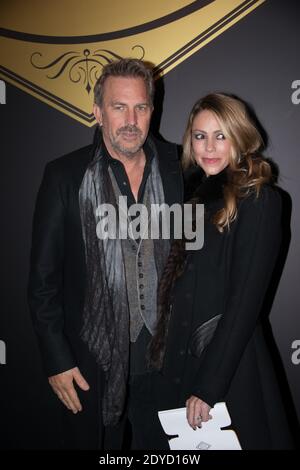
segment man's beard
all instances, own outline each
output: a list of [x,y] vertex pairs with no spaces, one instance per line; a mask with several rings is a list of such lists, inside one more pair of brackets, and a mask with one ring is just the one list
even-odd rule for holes
[[136,134],[137,135],[139,139],[138,143],[134,146],[128,148],[127,146],[121,145],[123,144],[116,139],[113,135],[110,135],[110,141],[112,146],[115,151],[120,153],[126,156],[127,157],[133,157],[140,151],[143,146],[145,140],[143,137],[142,132],[138,127],[134,126],[125,126],[117,130],[116,135],[117,137],[123,134],[124,133],[132,134]]

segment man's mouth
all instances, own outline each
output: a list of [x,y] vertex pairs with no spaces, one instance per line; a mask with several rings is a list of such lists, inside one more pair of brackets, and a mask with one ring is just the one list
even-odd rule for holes
[[121,135],[127,139],[134,139],[138,137],[139,135],[139,133],[137,132],[132,132],[125,131],[121,132]]

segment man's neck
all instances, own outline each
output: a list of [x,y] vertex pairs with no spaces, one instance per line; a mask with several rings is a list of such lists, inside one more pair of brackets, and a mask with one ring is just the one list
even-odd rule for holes
[[123,153],[119,152],[114,149],[104,141],[105,145],[108,152],[111,157],[118,160],[123,164],[125,168],[127,173],[138,169],[144,166],[145,162],[146,159],[144,150],[142,148],[137,152],[135,154],[127,155]]

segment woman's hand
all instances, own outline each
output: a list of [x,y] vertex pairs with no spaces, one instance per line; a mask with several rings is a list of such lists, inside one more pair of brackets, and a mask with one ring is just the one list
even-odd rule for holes
[[201,427],[201,422],[206,422],[213,417],[209,413],[211,407],[206,403],[197,397],[192,395],[186,402],[187,412],[187,419],[190,426],[196,431],[196,427]]

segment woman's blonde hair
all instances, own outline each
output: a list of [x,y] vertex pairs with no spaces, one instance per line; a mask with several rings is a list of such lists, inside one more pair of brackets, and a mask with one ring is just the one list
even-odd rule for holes
[[253,189],[259,194],[260,189],[263,184],[272,180],[272,173],[270,165],[259,152],[263,146],[263,140],[258,130],[251,119],[244,103],[238,99],[221,93],[212,93],[197,101],[193,107],[189,117],[187,126],[183,140],[183,157],[182,162],[184,169],[196,163],[193,152],[192,143],[192,128],[195,117],[202,111],[206,110],[212,112],[219,122],[221,129],[225,136],[231,143],[232,150],[229,158],[228,175],[228,182],[224,189],[224,197],[225,203],[224,208],[217,212],[213,218],[213,222],[221,233],[225,227],[229,228],[231,222],[236,219],[237,211],[237,205],[238,199],[246,196]]
[[[259,152],[263,145],[263,139],[252,121],[244,104],[237,99],[223,94],[213,93],[199,100],[194,106],[190,114],[183,142],[183,166],[186,168],[195,163],[192,146],[192,128],[195,117],[203,110],[210,110],[216,117],[226,138],[230,140],[232,146],[227,173],[227,181],[224,191],[225,206],[214,215],[212,221],[220,232],[224,231],[236,217],[238,199],[244,197],[253,189],[258,195],[262,185],[272,179],[271,167]],[[168,259],[160,282],[158,296],[158,320],[155,334],[152,338],[149,347],[149,364],[156,369],[162,369],[166,348],[168,330],[171,312],[171,294],[175,281],[184,271],[187,253],[185,249],[185,238],[173,241]],[[194,205],[199,202],[199,198],[195,197],[190,201]]]

